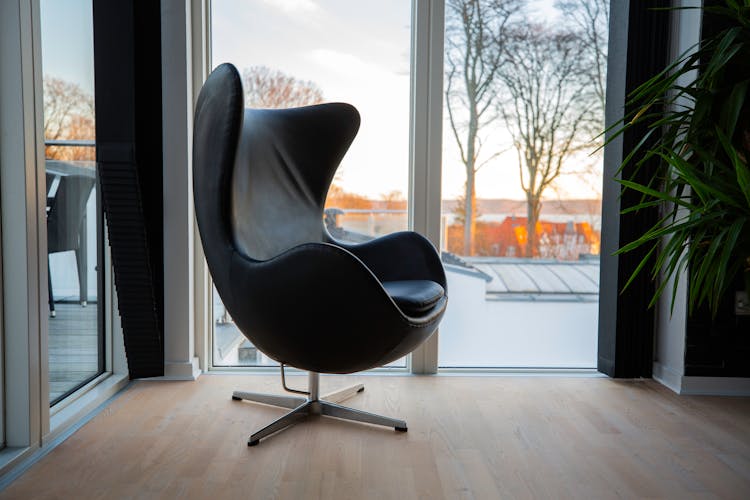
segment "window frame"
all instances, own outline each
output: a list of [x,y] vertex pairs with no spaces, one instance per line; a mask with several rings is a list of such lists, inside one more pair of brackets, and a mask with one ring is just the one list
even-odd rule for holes
[[[445,0],[412,0],[410,72],[410,91],[408,228],[425,236],[439,249],[440,245],[443,104]],[[195,236],[195,336],[196,353],[200,356],[202,370],[239,371],[264,373],[276,369],[261,367],[222,367],[213,365],[212,283],[202,252],[202,248],[196,225]],[[192,0],[193,24],[193,63],[195,97],[210,70],[211,13],[211,0]],[[439,330],[408,356],[407,371],[414,374],[434,374],[438,372],[438,352]],[[600,297],[606,286],[609,294],[617,294],[616,285],[610,278],[617,275],[616,264],[601,267]],[[613,213],[619,208],[618,195],[605,185],[601,211]],[[486,369],[478,368],[462,369],[440,368],[440,372],[508,372],[503,368]],[[618,40],[614,48],[610,39],[608,66],[614,58],[622,55],[622,45],[628,41]],[[602,240],[619,227],[619,215],[611,221],[612,228],[602,228]],[[564,373],[592,372],[592,370],[565,369]],[[602,322],[600,313],[599,334],[608,326]],[[561,369],[533,370],[557,373]],[[614,22],[610,18],[610,32]]]
[[[3,37],[0,71],[3,75],[16,75],[16,80],[4,76],[0,90],[0,130],[8,141],[0,145],[0,196],[2,224],[3,290],[4,331],[13,331],[15,335],[4,335],[4,369],[6,377],[12,376],[14,383],[3,387],[7,412],[4,418],[6,448],[0,452],[0,467],[13,465],[27,456],[41,441],[43,406],[42,400],[40,341],[42,336],[39,313],[42,293],[40,283],[38,227],[38,199],[36,187],[39,161],[39,143],[41,124],[38,120],[40,109],[35,63],[38,58],[38,2],[3,2],[0,7],[0,31]],[[21,127],[12,128],[14,123],[22,123]],[[10,169],[9,164],[22,166]]]
[[122,330],[117,312],[109,252],[105,242],[102,266],[104,285],[102,295],[104,343],[104,371],[50,409],[47,348],[48,338],[46,207],[46,190],[43,125],[40,0],[21,0],[14,2],[0,2],[0,71],[4,76],[0,85],[0,132],[5,140],[0,146],[0,209],[2,248],[2,261],[0,283],[3,287],[1,342],[3,375],[0,382],[14,381],[0,386],[5,410],[2,421],[6,447],[0,450],[0,488],[13,478],[13,467],[52,446],[81,419],[128,384],[128,372],[122,344]]
[[[408,169],[408,229],[418,232],[428,238],[436,248],[440,248],[440,222],[442,158],[442,117],[444,0],[412,0],[411,9],[410,95],[409,128],[410,139]],[[277,371],[278,367],[231,367],[215,365],[213,359],[213,330],[212,285],[196,225],[194,230],[195,238],[194,284],[196,292],[194,317],[196,328],[195,347],[204,371],[250,372],[263,373]],[[211,0],[192,0],[192,49],[194,98],[197,99],[198,90],[210,72],[211,56]],[[406,358],[406,368],[377,368],[376,373],[437,373],[438,331]]]
[[[4,363],[5,349],[4,330],[4,309],[2,300],[0,300],[0,453],[5,447],[5,396]],[[3,290],[3,273],[2,258],[0,258],[0,290]],[[2,242],[2,225],[0,222],[0,242]]]

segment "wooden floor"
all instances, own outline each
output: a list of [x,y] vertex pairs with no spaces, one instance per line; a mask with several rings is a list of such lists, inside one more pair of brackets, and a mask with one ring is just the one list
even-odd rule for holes
[[[322,417],[306,420],[250,448],[245,445],[248,434],[281,415],[283,410],[252,403],[229,400],[232,389],[280,392],[277,377],[237,375],[204,375],[196,382],[137,382],[112,404],[0,494],[0,498],[194,498],[303,499],[320,498],[427,499],[488,498],[597,498],[750,498],[750,398],[679,397],[651,381],[617,381],[601,378],[499,377],[322,377],[322,392],[356,380],[366,383],[365,392],[347,401],[350,406],[407,419],[409,433]],[[291,376],[291,385],[302,385],[307,379]]]

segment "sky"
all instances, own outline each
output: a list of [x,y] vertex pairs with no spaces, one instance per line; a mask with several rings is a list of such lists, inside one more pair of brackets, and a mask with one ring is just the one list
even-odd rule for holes
[[94,87],[93,19],[92,0],[40,0],[41,45],[43,74],[79,84],[83,90],[93,95]]
[[[241,69],[264,64],[300,79],[312,81],[320,87],[326,101],[349,102],[358,108],[362,119],[359,133],[339,169],[338,179],[345,189],[374,198],[393,191],[408,192],[410,31],[411,1],[401,0],[212,0],[212,64],[231,62]],[[41,0],[42,55],[43,73],[77,83],[87,92],[94,92],[93,39],[91,0]],[[493,146],[509,150],[481,169],[476,177],[478,197],[522,199],[523,194],[519,187],[517,158],[501,130],[494,134]],[[455,142],[446,122],[444,127],[443,180],[443,198],[455,198],[463,191],[465,171],[458,157]],[[550,197],[593,197],[597,193],[592,188],[599,180],[584,183],[572,177],[560,179],[560,194],[549,192]],[[538,14],[553,21],[555,13],[548,0],[534,2]]]
[[240,69],[262,65],[280,70],[299,79],[312,81],[321,88],[325,101],[338,101],[351,103],[359,110],[361,117],[360,131],[338,171],[339,181],[348,190],[377,198],[382,194],[395,190],[408,191],[410,2],[402,0],[358,1],[343,0],[212,0],[212,57],[214,66],[229,61]]
[[[322,89],[325,101],[348,101],[360,110],[362,124],[358,135],[339,169],[339,180],[345,189],[375,198],[394,190],[408,192],[408,157],[410,34],[410,1],[399,0],[213,0],[212,5],[212,50],[213,66],[229,61],[241,69],[262,64],[280,70],[299,79],[312,81]],[[494,145],[506,152],[480,170],[477,177],[477,195],[486,198],[523,198],[518,179],[519,173],[516,152],[509,147],[506,134],[499,131],[494,134]],[[454,140],[446,123],[444,127],[443,182],[443,198],[454,198],[462,192],[465,180],[465,170],[459,159]],[[595,197],[595,189],[571,178],[560,180],[559,197]],[[553,21],[555,14],[550,1],[535,2],[536,11]],[[557,197],[557,193],[549,192],[550,197]]]

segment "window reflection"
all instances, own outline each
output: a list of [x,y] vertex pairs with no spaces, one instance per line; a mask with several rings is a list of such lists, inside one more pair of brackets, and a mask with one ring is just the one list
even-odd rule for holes
[[41,0],[41,15],[45,156],[45,178],[48,260],[48,344],[50,403],[54,404],[95,377],[103,371],[103,332],[101,319],[100,282],[98,275],[101,234],[99,227],[95,155],[95,116],[93,92],[93,28],[91,0],[74,0],[67,2]]

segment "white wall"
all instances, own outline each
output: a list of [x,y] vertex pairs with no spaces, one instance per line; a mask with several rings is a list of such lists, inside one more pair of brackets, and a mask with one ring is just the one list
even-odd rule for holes
[[440,328],[439,366],[466,367],[579,368],[595,368],[597,359],[598,302],[569,300],[562,301],[538,300],[487,300],[484,279],[448,270],[447,274],[449,295],[449,305]]
[[[685,343],[687,310],[687,275],[683,273],[680,277],[680,281],[673,309],[671,305],[672,297],[672,287],[671,283],[667,286],[664,294],[657,305],[656,327],[653,372],[653,377],[676,392],[681,392],[682,381],[684,374]],[[671,57],[675,58],[686,51],[698,41],[700,36],[701,11],[696,9],[673,11],[671,32],[677,33],[670,48]],[[684,6],[701,6],[701,0],[679,0],[675,3]],[[695,75],[687,75],[678,83],[687,84]]]
[[195,346],[195,313],[194,246],[195,242],[192,185],[192,144],[193,88],[192,3],[178,0],[161,0],[162,58],[162,95],[164,179],[170,180],[164,183],[163,202],[164,224],[164,330],[165,378],[191,380],[197,378],[201,372]]
[[[687,316],[687,275],[682,273],[676,295],[674,309],[671,309],[672,292],[665,292],[657,306],[655,346],[655,356],[652,377],[679,394],[690,394],[746,396],[750,395],[750,378],[716,377],[705,377],[685,376],[685,359]],[[674,11],[672,21],[672,32],[677,34],[670,49],[673,57],[680,55],[697,43],[700,38],[701,20],[701,11],[697,9]],[[677,6],[702,6],[701,0],[675,0]],[[694,73],[687,75],[677,83],[684,85],[695,77]],[[671,282],[665,289],[671,290]]]

